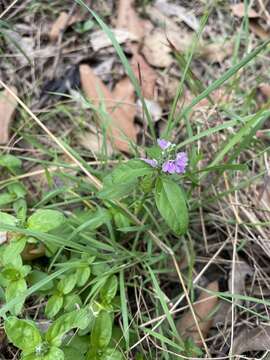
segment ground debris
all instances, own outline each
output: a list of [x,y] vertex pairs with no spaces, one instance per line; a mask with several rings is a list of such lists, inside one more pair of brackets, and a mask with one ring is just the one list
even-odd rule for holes
[[[7,144],[9,140],[9,129],[14,116],[15,111],[17,104],[17,102],[11,94],[6,90],[0,93],[0,144]],[[15,87],[11,87],[11,89],[17,96],[17,91]]]
[[[133,122],[133,114],[129,114],[124,109],[123,104],[121,107],[117,105],[120,99],[116,99],[110,91],[94,73],[90,66],[86,65],[80,65],[80,75],[82,88],[87,97],[96,107],[105,105],[108,115],[101,119],[108,129],[108,135],[112,140],[114,146],[121,151],[129,152],[129,144],[127,139],[132,141],[136,141],[136,131]],[[130,107],[129,103],[128,107]]]
[[[231,5],[230,7],[233,14],[236,16],[241,18],[245,16],[245,5],[242,1],[241,3]],[[252,6],[248,6],[247,13],[248,17],[251,18],[255,18],[259,17],[259,15],[255,10],[250,7]]]
[[154,5],[159,11],[168,16],[171,16],[175,18],[175,21],[182,21],[192,29],[192,30],[197,31],[199,30],[199,22],[195,15],[194,16],[193,12],[182,6],[177,4],[171,3],[166,0],[156,0],[155,4]]
[[[195,313],[202,333],[204,337],[208,334],[213,322],[213,318],[212,316],[214,311],[217,307],[218,303],[218,297],[210,294],[202,290],[202,292],[199,297],[196,304],[193,307]],[[188,311],[181,317],[177,324],[177,328],[181,336],[193,338],[191,339],[199,345],[202,345],[201,339],[194,321],[191,311]],[[218,281],[213,282],[209,283],[206,289],[215,292],[219,290]],[[207,301],[203,301],[208,298],[210,298]]]
[[253,329],[243,328],[234,340],[233,345],[232,353],[236,355],[240,355],[246,352],[252,351],[256,351],[269,350],[270,348],[270,327],[261,326]]

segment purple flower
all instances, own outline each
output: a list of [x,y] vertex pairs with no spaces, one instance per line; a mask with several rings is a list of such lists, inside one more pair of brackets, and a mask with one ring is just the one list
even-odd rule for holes
[[158,139],[157,142],[159,146],[162,150],[165,150],[172,145],[172,143],[163,139]]
[[153,167],[155,167],[153,168],[157,167],[158,163],[156,159],[153,159],[141,158],[141,160]]
[[176,168],[175,161],[171,160],[169,160],[165,162],[164,163],[162,167],[162,170],[163,172],[172,174],[176,172]]
[[175,172],[179,174],[181,174],[185,172],[186,167],[188,163],[188,158],[186,153],[185,152],[181,152],[177,154],[175,161],[176,170]]

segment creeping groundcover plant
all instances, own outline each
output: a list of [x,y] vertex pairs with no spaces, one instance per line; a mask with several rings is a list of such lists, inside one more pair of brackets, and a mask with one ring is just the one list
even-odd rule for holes
[[[0,316],[4,318],[5,331],[11,343],[21,351],[21,359],[26,360],[76,359],[81,360],[121,360],[126,349],[121,340],[125,337],[130,343],[135,340],[136,332],[129,328],[126,317],[122,326],[122,317],[127,311],[123,272],[126,256],[132,256],[128,244],[122,245],[133,231],[135,240],[140,231],[140,227],[180,235],[186,232],[188,224],[188,214],[183,183],[188,163],[188,158],[186,152],[178,152],[175,144],[163,139],[158,139],[157,144],[147,149],[145,157],[137,157],[120,163],[112,170],[108,168],[99,175],[103,178],[103,189],[89,188],[89,182],[80,189],[80,183],[76,183],[76,191],[92,193],[90,200],[81,203],[73,209],[68,204],[68,197],[57,210],[49,208],[55,192],[38,201],[38,209],[33,203],[28,209],[27,191],[22,182],[16,181],[8,186],[6,199],[13,204],[13,209],[6,212],[0,210],[0,231],[5,240],[0,249],[0,293],[3,306],[0,310]],[[1,155],[0,162],[1,171],[13,176],[21,172],[23,165],[10,155]],[[140,247],[136,239],[132,247],[140,252]],[[162,217],[156,216],[157,221],[148,216],[159,212]],[[149,244],[149,236],[140,240]],[[46,327],[41,326],[38,319],[46,322]],[[37,261],[40,257],[44,261]]]

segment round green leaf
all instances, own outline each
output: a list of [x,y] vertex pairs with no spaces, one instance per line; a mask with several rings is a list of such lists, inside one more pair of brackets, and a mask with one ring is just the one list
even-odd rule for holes
[[78,268],[76,273],[77,277],[77,286],[81,287],[85,285],[90,276],[91,272],[91,268],[89,266],[86,266]]
[[9,225],[16,226],[16,225],[18,222],[18,220],[13,216],[9,214],[2,212],[0,212],[0,231],[4,231],[4,229],[1,229],[1,223],[4,224]]
[[45,209],[39,209],[32,215],[28,218],[28,229],[34,230],[37,231],[47,232],[56,228],[63,224],[65,221],[65,216],[60,212],[55,210]]
[[45,309],[45,313],[48,318],[53,318],[60,310],[63,305],[63,296],[59,294],[53,294],[55,295],[51,296],[46,305]]
[[120,351],[119,351],[114,348],[107,348],[102,354],[100,358],[100,360],[123,360],[123,357]]
[[77,280],[77,275],[75,274],[70,274],[72,275],[67,275],[62,278],[58,284],[57,289],[64,294],[67,294],[71,292],[74,288],[76,284]]
[[110,304],[116,294],[118,286],[118,280],[116,276],[114,275],[110,277],[109,277],[106,282],[102,288],[100,292],[100,296],[102,301],[107,304]]
[[22,299],[19,299],[15,305],[14,304],[10,310],[10,311],[13,315],[17,315],[21,312],[25,299],[23,295],[26,291],[27,289],[27,285],[25,280],[23,279],[18,279],[20,280],[10,282],[7,287],[5,293],[5,295],[7,303],[19,296],[22,295]]
[[52,346],[46,354],[42,356],[41,360],[63,360],[65,359],[64,352],[60,349],[58,347]]
[[21,160],[14,156],[9,154],[5,154],[0,156],[0,166],[5,167],[9,169],[11,169],[21,167],[22,163]]
[[157,207],[161,215],[170,228],[177,234],[180,235],[185,233],[187,229],[188,225],[188,212],[184,195],[180,187],[175,182],[170,179],[166,178],[159,178],[156,184],[155,191],[155,199]]
[[58,318],[49,328],[46,334],[46,340],[52,345],[60,347],[63,335],[71,330],[71,329],[76,328],[84,329],[88,326],[90,319],[90,313],[85,309],[81,309],[63,315]]
[[81,306],[82,304],[82,303],[81,299],[79,295],[74,293],[72,293],[70,294],[65,296],[64,299],[64,310],[70,312],[68,311],[72,311],[78,308],[78,306]]
[[27,353],[34,352],[35,348],[42,342],[41,336],[38,329],[32,321],[24,320],[17,319],[16,317],[9,317],[5,322],[4,327],[5,325],[5,331],[10,341],[17,347]]

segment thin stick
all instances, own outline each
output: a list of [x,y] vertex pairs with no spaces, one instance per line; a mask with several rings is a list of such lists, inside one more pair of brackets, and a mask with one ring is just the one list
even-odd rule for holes
[[0,15],[0,19],[13,7],[16,3],[17,1],[18,3],[18,0],[14,0]]

